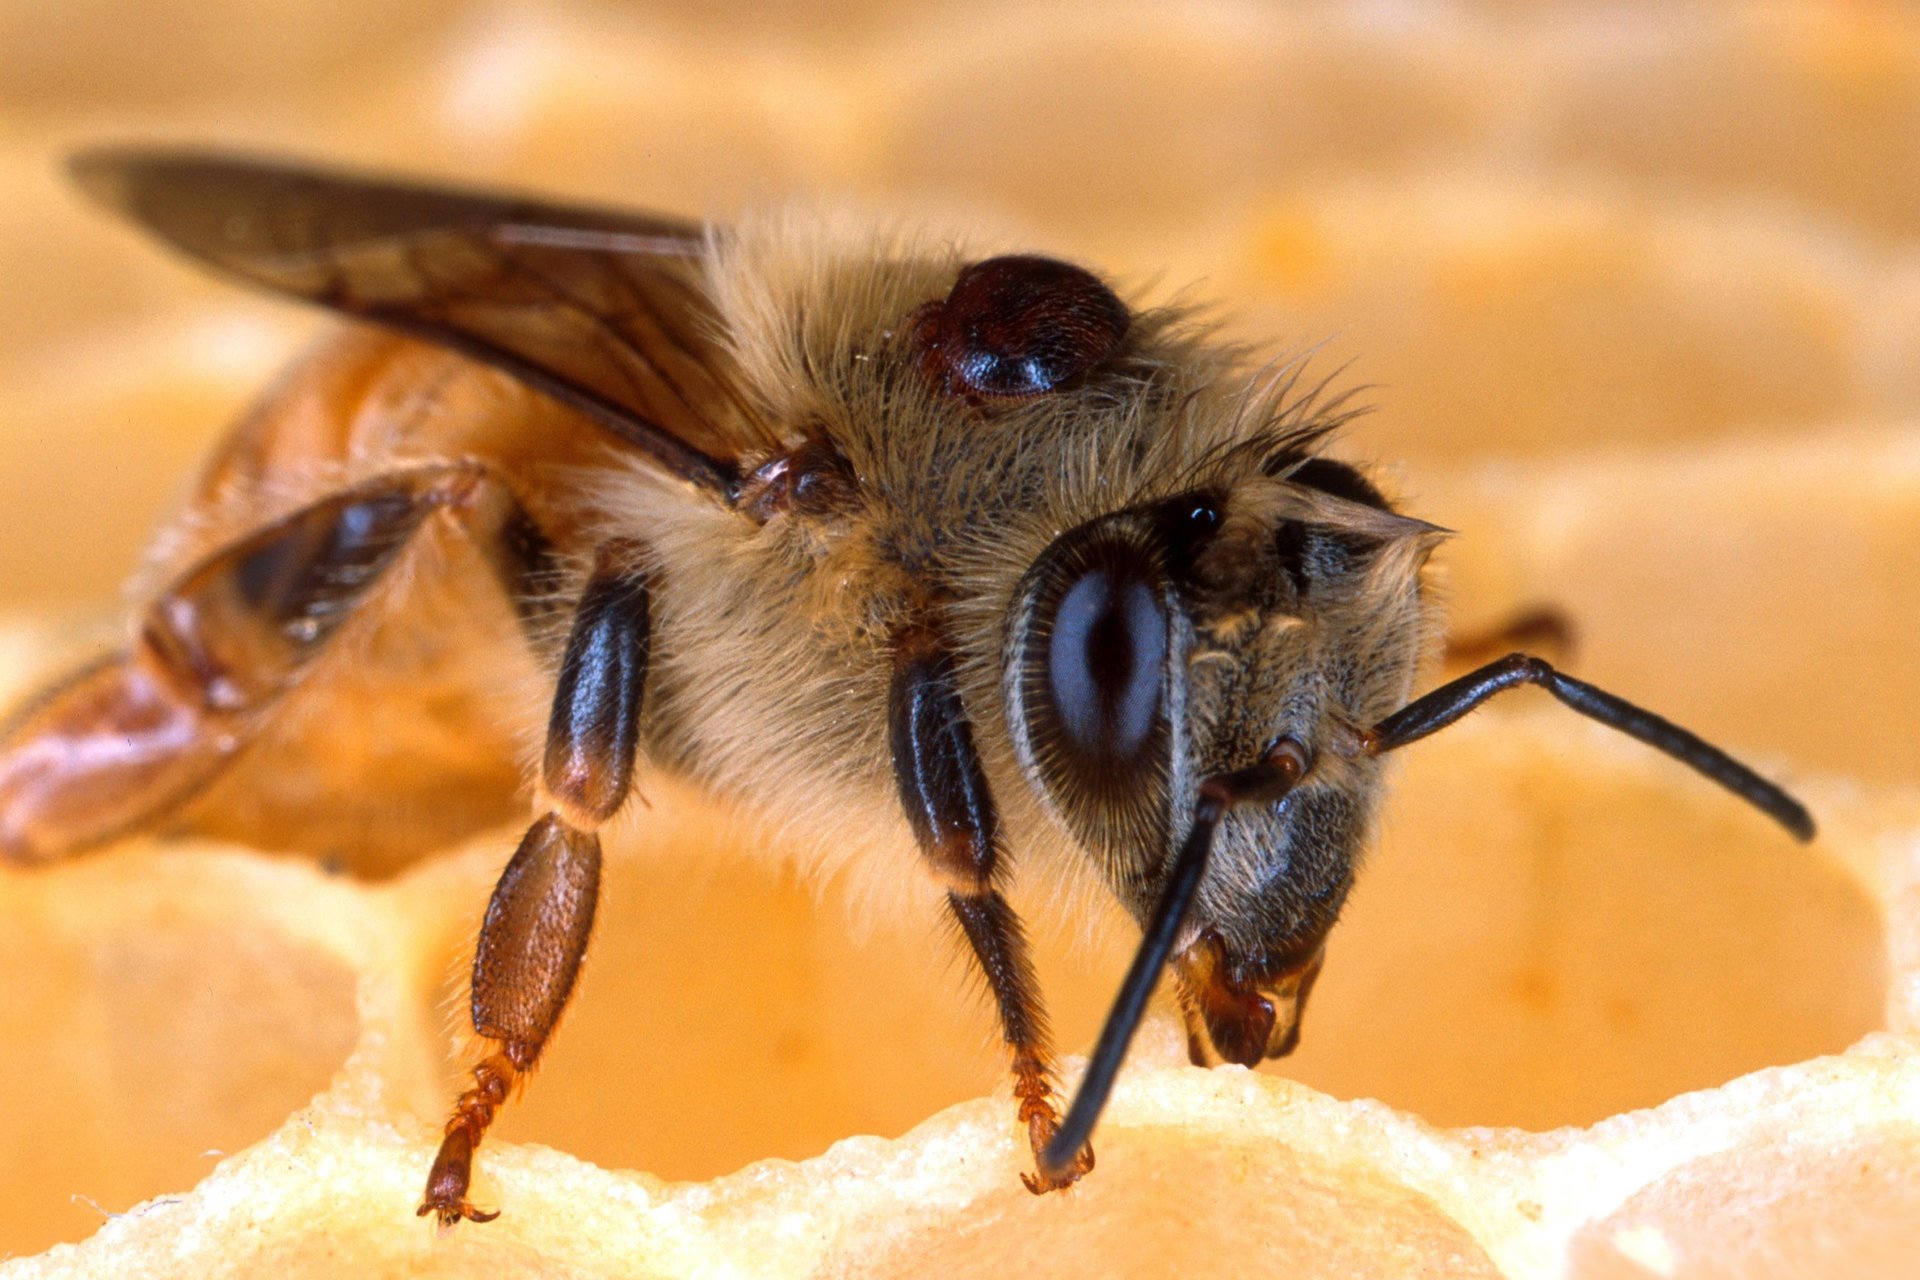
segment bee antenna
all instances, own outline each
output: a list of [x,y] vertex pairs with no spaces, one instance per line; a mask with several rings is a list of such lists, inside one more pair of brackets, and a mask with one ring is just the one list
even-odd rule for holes
[[1292,739],[1281,739],[1257,765],[1212,776],[1200,783],[1191,826],[1175,861],[1064,1120],[1040,1156],[1041,1173],[1053,1178],[1065,1177],[1088,1140],[1108,1099],[1122,1063],[1206,869],[1216,827],[1231,807],[1248,802],[1272,803],[1286,794],[1308,770],[1309,758],[1304,747]]
[[1808,810],[1783,789],[1693,733],[1597,687],[1561,674],[1541,658],[1516,652],[1477,669],[1421,697],[1379,722],[1365,736],[1365,754],[1378,756],[1446,728],[1498,692],[1523,684],[1538,684],[1571,709],[1649,745],[1707,777],[1772,818],[1800,841],[1811,841],[1817,827]]

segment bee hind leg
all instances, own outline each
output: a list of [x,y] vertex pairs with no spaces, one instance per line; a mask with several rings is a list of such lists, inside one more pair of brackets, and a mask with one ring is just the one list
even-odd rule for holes
[[514,1088],[534,1068],[569,999],[586,949],[596,908],[601,862],[599,828],[614,816],[629,794],[638,751],[638,730],[650,638],[649,594],[635,547],[618,543],[604,547],[575,610],[555,692],[541,774],[549,811],[530,827],[495,887],[477,941],[470,991],[472,1029],[489,1051],[473,1069],[473,1083],[455,1101],[417,1213],[435,1216],[444,1231],[462,1220],[489,1221],[498,1213],[478,1209],[468,1200],[475,1149]]
[[1035,1194],[1065,1189],[1093,1168],[1092,1147],[1084,1146],[1063,1174],[1039,1172],[1038,1159],[1060,1126],[1051,1038],[1036,977],[1018,916],[995,884],[1002,871],[996,810],[958,691],[953,660],[932,628],[911,627],[895,638],[895,667],[890,697],[890,734],[895,774],[904,808],[927,863],[949,885],[949,908],[965,935],[993,996],[1012,1063],[1019,1120],[1026,1127],[1037,1171],[1021,1174],[1024,1185]]
[[362,603],[429,516],[443,510],[482,538],[503,577],[528,543],[525,514],[500,482],[479,464],[455,462],[406,469],[324,497],[208,554],[171,583],[141,615],[132,640],[123,652],[82,669],[29,703],[0,733],[0,860],[40,863],[164,823],[206,788],[246,745],[283,694],[305,674],[335,631]]

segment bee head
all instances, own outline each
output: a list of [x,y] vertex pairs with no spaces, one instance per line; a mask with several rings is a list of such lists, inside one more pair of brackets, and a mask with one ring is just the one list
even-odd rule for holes
[[1173,948],[1195,1061],[1252,1063],[1290,1051],[1329,931],[1345,898],[1371,815],[1379,765],[1361,749],[1360,733],[1405,701],[1432,621],[1419,572],[1441,531],[1394,513],[1357,470],[1325,458],[1295,459],[1283,467],[1096,518],[1059,536],[1034,562],[1017,589],[1009,616],[1004,688],[1014,751],[1053,816],[1088,853],[1118,899],[1145,926],[1190,829],[1207,782],[1257,765],[1285,742],[1306,764],[1302,780],[1276,800],[1236,805],[1221,817],[1198,894]]

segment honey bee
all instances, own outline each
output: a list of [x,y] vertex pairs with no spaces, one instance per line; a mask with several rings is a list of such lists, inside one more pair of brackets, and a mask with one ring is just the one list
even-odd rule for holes
[[[1808,840],[1813,820],[1789,794],[1683,728],[1518,652],[1413,698],[1414,681],[1442,626],[1426,564],[1446,531],[1402,512],[1366,472],[1325,452],[1345,402],[1257,369],[1186,310],[1129,303],[1088,269],[1037,255],[984,256],[781,217],[719,231],[665,218],[444,189],[210,153],[116,150],[83,154],[73,167],[85,190],[187,254],[246,282],[320,304],[357,321],[316,350],[234,430],[162,547],[124,649],[41,694],[0,735],[0,851],[16,862],[47,860],[171,824],[281,722],[294,690],[321,706],[338,697],[364,734],[394,731],[352,698],[355,665],[330,659],[377,606],[422,636],[457,635],[472,594],[426,606],[433,574],[464,556],[519,619],[485,643],[526,646],[547,673],[551,710],[533,784],[536,817],[497,882],[476,941],[469,1012],[484,1052],[454,1104],[418,1210],[445,1225],[497,1216],[469,1202],[474,1155],[498,1110],[537,1062],[573,989],[595,917],[603,828],[624,809],[641,764],[786,822],[877,830],[936,876],[996,1005],[1038,1193],[1069,1187],[1094,1167],[1090,1136],[1152,991],[1170,966],[1195,1062],[1252,1064],[1288,1053],[1382,795],[1383,756],[1446,727],[1498,692],[1526,683],[1692,767]],[[1143,938],[1068,1108],[1020,920],[1005,897],[1017,860],[1058,858],[1090,870],[1142,928]]]

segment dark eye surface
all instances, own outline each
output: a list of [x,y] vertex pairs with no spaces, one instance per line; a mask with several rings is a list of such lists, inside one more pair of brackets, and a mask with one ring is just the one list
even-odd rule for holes
[[1089,849],[1119,865],[1147,865],[1164,854],[1170,837],[1169,809],[1183,628],[1175,576],[1183,545],[1201,540],[1217,522],[1217,510],[1202,499],[1161,504],[1104,516],[1061,535],[1035,561],[1021,581],[1009,614],[1007,685],[1009,726],[1020,762],[1064,825]]
[[1144,579],[1111,565],[1096,565],[1082,574],[1061,597],[1047,646],[1048,690],[1066,742],[1092,764],[1124,764],[1137,758],[1150,738],[1161,708],[1167,637],[1166,617],[1156,593]]

